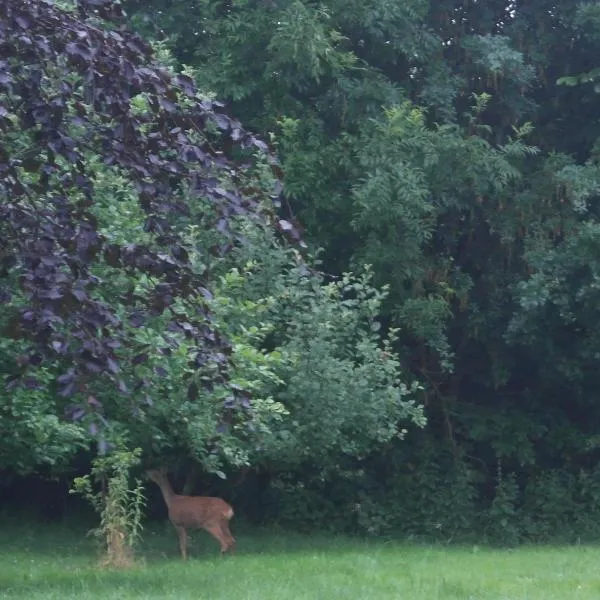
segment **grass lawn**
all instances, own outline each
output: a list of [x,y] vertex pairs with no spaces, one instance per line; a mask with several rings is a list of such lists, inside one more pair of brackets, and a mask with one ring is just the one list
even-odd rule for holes
[[238,552],[234,557],[219,558],[217,544],[203,532],[197,532],[192,539],[190,560],[184,564],[178,557],[175,533],[166,525],[156,525],[146,531],[140,551],[140,565],[125,572],[98,568],[94,541],[85,537],[86,527],[74,523],[63,525],[37,525],[3,518],[0,522],[0,598],[31,600],[107,599],[248,600],[335,600],[354,599],[459,600],[598,600],[600,596],[600,548],[583,546],[559,547],[526,547],[515,550],[496,550],[478,547],[455,547],[410,545],[405,543],[254,531],[244,534],[237,526]]

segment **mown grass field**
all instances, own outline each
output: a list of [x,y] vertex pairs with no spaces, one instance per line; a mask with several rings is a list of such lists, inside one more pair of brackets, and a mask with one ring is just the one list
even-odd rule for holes
[[205,534],[198,532],[192,537],[191,558],[186,564],[178,558],[175,534],[166,523],[146,530],[140,550],[140,564],[133,569],[120,571],[99,568],[95,542],[85,535],[86,527],[75,523],[64,525],[40,525],[3,518],[0,522],[0,599],[87,600],[174,599],[181,600],[343,600],[347,599],[468,600],[598,600],[600,596],[600,548],[580,546],[562,547],[526,547],[515,550],[498,550],[479,547],[458,547],[411,545],[405,543],[254,531],[246,533],[237,531],[238,551],[234,557],[220,559],[216,543]]

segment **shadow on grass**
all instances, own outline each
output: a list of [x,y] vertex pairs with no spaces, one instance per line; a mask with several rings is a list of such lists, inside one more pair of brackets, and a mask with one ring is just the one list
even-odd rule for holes
[[60,524],[44,524],[20,519],[0,520],[0,598],[8,600],[155,600],[215,600],[234,598],[269,600],[313,600],[317,598],[335,598],[339,600],[365,600],[407,598],[414,600],[463,600],[470,598],[485,600],[542,598],[552,600],[574,597],[595,600],[600,597],[600,585],[595,574],[599,548],[530,546],[514,550],[501,550],[475,546],[452,546],[409,544],[400,540],[392,542],[376,539],[367,540],[342,536],[310,535],[252,528],[242,523],[236,524],[234,534],[239,539],[236,556],[220,558],[216,542],[205,532],[194,532],[188,562],[179,558],[176,533],[168,522],[147,524],[137,555],[139,564],[125,571],[100,567],[98,545],[86,534],[91,524],[74,519]]
[[[268,556],[306,555],[313,557],[336,550],[335,538],[329,538],[279,532],[257,532],[243,526],[238,536],[238,550],[234,556],[221,557],[216,543],[207,533],[200,531],[194,532],[188,562],[182,561],[179,556],[175,531],[169,523],[153,523],[146,527],[137,554],[137,565],[125,570],[102,568],[99,563],[100,553],[95,539],[89,536],[90,523],[74,519],[60,524],[45,524],[17,519],[0,520],[0,599],[41,598],[183,598],[206,598],[197,594],[201,590],[212,590],[216,597],[227,597],[227,586],[233,576],[237,577],[237,583],[256,580],[254,568]],[[347,538],[340,554],[350,551]],[[289,566],[295,561],[283,559]]]
[[[16,515],[10,516],[0,515],[0,561],[6,552],[14,558],[76,559],[76,564],[97,564],[100,552],[98,541],[90,532],[96,523],[87,519],[72,517],[60,523],[43,523]],[[336,551],[347,553],[376,547],[380,549],[387,544],[380,539],[374,540],[322,534],[318,535],[297,533],[270,528],[266,530],[240,523],[232,527],[232,531],[237,540],[235,555],[222,558],[227,561],[241,555],[270,555],[315,553]],[[166,521],[146,523],[136,554],[143,564],[180,559],[176,533],[171,524]],[[190,534],[190,558],[203,560],[220,558],[219,545],[209,534],[201,530],[192,530]],[[402,542],[389,542],[389,546],[397,546]]]

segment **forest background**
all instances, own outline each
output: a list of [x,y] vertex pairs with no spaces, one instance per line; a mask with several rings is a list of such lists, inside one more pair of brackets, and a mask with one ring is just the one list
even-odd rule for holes
[[[2,78],[2,172],[0,370],[8,385],[0,389],[0,508],[27,506],[55,519],[74,509],[70,482],[95,466],[139,475],[143,464],[168,464],[177,487],[220,495],[230,501],[241,518],[305,530],[328,530],[447,540],[485,539],[494,542],[597,540],[600,535],[600,404],[598,400],[600,344],[600,101],[600,3],[551,1],[299,0],[125,0],[124,15],[104,1],[79,3],[94,10],[77,12],[71,2],[57,2],[51,15],[62,25],[47,37],[67,49],[74,31],[120,31],[109,43],[121,45],[123,18],[154,47],[127,49],[134,73],[156,83],[114,92],[127,106],[100,98],[101,70],[87,80],[91,57],[73,45],[65,66],[57,49],[41,59],[21,53],[10,73],[36,88],[38,105],[23,108],[23,89]],[[142,150],[132,159],[105,144],[107,123],[132,126]],[[4,43],[22,44],[18,13],[2,29]],[[65,99],[58,119],[33,110],[61,93]],[[56,142],[57,121],[78,141],[74,146]],[[191,106],[203,111],[201,124],[186,121]],[[160,86],[146,71],[163,64]],[[189,152],[203,169],[199,186]],[[73,114],[96,133],[86,138]],[[74,245],[58,240],[67,226]],[[33,85],[41,68],[46,88]],[[193,81],[199,91],[181,95]]]

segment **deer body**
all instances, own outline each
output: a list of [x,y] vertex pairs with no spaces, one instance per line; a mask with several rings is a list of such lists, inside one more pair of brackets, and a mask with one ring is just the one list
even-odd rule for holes
[[233,508],[221,498],[200,496],[187,496],[175,494],[164,471],[160,470],[148,470],[147,474],[160,488],[168,510],[169,519],[175,528],[179,538],[179,547],[183,559],[187,559],[187,551],[188,539],[187,530],[192,528],[203,529],[212,535],[219,542],[222,554],[235,549],[235,540],[231,534],[229,527],[229,521],[234,515]]

